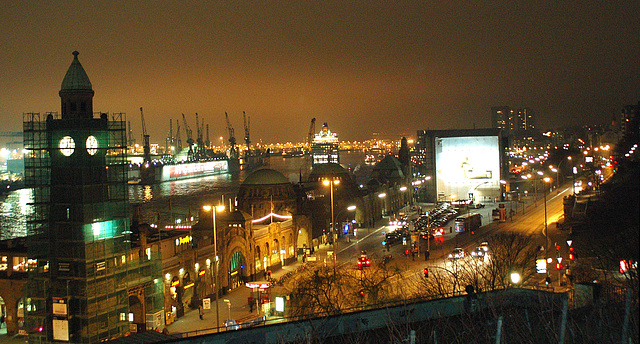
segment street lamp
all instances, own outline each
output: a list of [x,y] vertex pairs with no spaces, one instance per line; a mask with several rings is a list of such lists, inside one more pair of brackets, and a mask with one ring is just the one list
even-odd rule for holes
[[[342,215],[346,212],[351,212],[356,210],[357,209],[356,205],[351,205],[346,208],[339,211],[338,212],[335,217],[337,222],[340,223],[341,215]],[[350,217],[346,216],[345,221],[349,219],[348,218]],[[354,233],[355,235],[355,232]]]
[[[575,194],[575,176],[576,172],[577,172],[575,167],[572,162],[572,191],[574,196]],[[569,156],[566,158],[570,161],[572,161],[572,157],[570,156]]]
[[521,280],[521,275],[517,272],[513,272],[510,274],[511,282],[514,284],[519,284]]
[[212,223],[214,243],[214,251],[215,263],[214,261],[215,269],[215,286],[214,290],[216,295],[215,294],[216,312],[216,332],[219,332],[219,324],[220,326],[219,317],[218,297],[219,291],[219,277],[218,264],[219,264],[217,252],[217,239],[216,216],[216,212],[225,210],[225,205],[220,205],[215,207],[208,205],[202,207],[206,211],[211,211],[212,215]]
[[378,193],[378,198],[382,199],[381,200],[382,210],[381,208],[382,214],[382,216],[385,216],[386,212],[386,204],[384,199],[387,197],[386,193],[380,193],[379,195]]
[[[544,194],[544,227],[546,244],[545,248],[548,253],[549,251],[549,245],[548,230],[547,215],[547,211],[546,194],[547,188],[545,185],[543,196]],[[550,177],[546,177],[543,179],[547,184],[550,180]],[[548,268],[547,270],[547,276],[549,275]]]
[[559,164],[557,168],[556,168],[551,165],[549,167],[552,172],[556,173],[556,188],[559,188],[559,168],[560,168]]
[[334,271],[336,265],[338,246],[338,239],[337,234],[334,239],[333,237],[335,234],[335,228],[334,205],[334,190],[333,192],[334,185],[338,185],[341,181],[335,177],[330,180],[325,178],[322,183],[326,186],[330,186],[330,195],[331,217],[331,234],[333,239],[334,249]]

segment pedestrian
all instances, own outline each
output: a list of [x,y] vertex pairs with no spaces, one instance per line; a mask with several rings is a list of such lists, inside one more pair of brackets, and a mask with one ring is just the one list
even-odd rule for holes
[[264,277],[264,279],[267,280],[267,270],[265,270],[263,271]]
[[250,314],[251,312],[252,314],[253,310],[255,303],[253,297],[250,295],[248,298],[248,303],[250,310]]
[[268,270],[267,273],[267,278],[270,279],[271,279],[271,270]]
[[4,324],[5,318],[4,314],[0,314],[0,328],[2,328]]
[[198,307],[198,311],[200,320],[203,320],[203,309],[202,305],[199,305]]

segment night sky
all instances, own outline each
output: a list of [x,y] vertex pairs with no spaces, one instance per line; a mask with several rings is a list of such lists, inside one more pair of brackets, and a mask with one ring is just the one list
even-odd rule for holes
[[139,143],[141,132],[139,107],[143,107],[152,142],[162,143],[169,130],[169,117],[178,120],[184,112],[195,134],[195,112],[209,124],[212,141],[226,134],[224,112],[228,112],[239,142],[243,135],[242,110],[250,116],[252,141],[265,143],[304,140],[312,117],[317,118],[316,128],[326,121],[342,140],[365,140],[377,133],[384,138],[414,137],[417,129],[442,129],[490,127],[490,106],[530,107],[538,115],[538,127],[543,129],[578,124],[605,124],[626,105],[640,102],[640,1],[349,1],[120,1],[3,1],[0,5],[0,131],[22,131],[22,113],[60,111],[59,88],[76,49],[95,90],[94,111],[126,112]]

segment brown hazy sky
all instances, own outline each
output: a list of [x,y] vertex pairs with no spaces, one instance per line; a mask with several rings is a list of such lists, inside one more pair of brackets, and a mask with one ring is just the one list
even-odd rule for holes
[[152,142],[162,143],[169,130],[169,117],[178,120],[183,112],[195,133],[195,112],[209,124],[211,139],[226,135],[224,112],[228,112],[239,141],[242,137],[242,110],[251,118],[251,137],[253,142],[302,141],[306,136],[311,118],[317,118],[317,129],[324,121],[345,140],[364,140],[376,132],[385,137],[415,136],[416,130],[489,127],[490,106],[532,107],[538,117],[538,127],[545,128],[576,124],[604,124],[625,105],[638,103],[640,96],[640,1],[379,1],[122,1],[3,1],[0,5],[0,131],[21,131],[23,112],[60,111],[58,91],[75,49],[95,89],[94,111],[126,112],[139,142],[141,133],[139,106],[143,107]]

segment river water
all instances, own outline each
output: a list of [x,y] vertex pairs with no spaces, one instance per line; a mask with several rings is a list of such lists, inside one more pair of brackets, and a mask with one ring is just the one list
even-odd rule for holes
[[[139,204],[141,221],[154,224],[167,225],[176,222],[180,224],[191,224],[191,218],[197,220],[198,211],[202,205],[223,202],[228,206],[230,198],[234,197],[241,183],[248,174],[242,170],[236,177],[229,174],[210,176],[163,183],[149,186],[141,185],[129,185],[129,200],[131,204]],[[30,209],[27,205],[32,200],[32,192],[29,188],[10,192],[0,196],[0,240],[26,236],[26,219]],[[308,165],[305,158],[285,158],[278,156],[272,156],[265,167],[279,171],[293,183],[298,183],[301,172],[304,180],[308,174]],[[364,163],[364,154],[360,152],[341,152],[341,164],[346,168],[353,170],[358,184],[365,184],[373,167]]]

